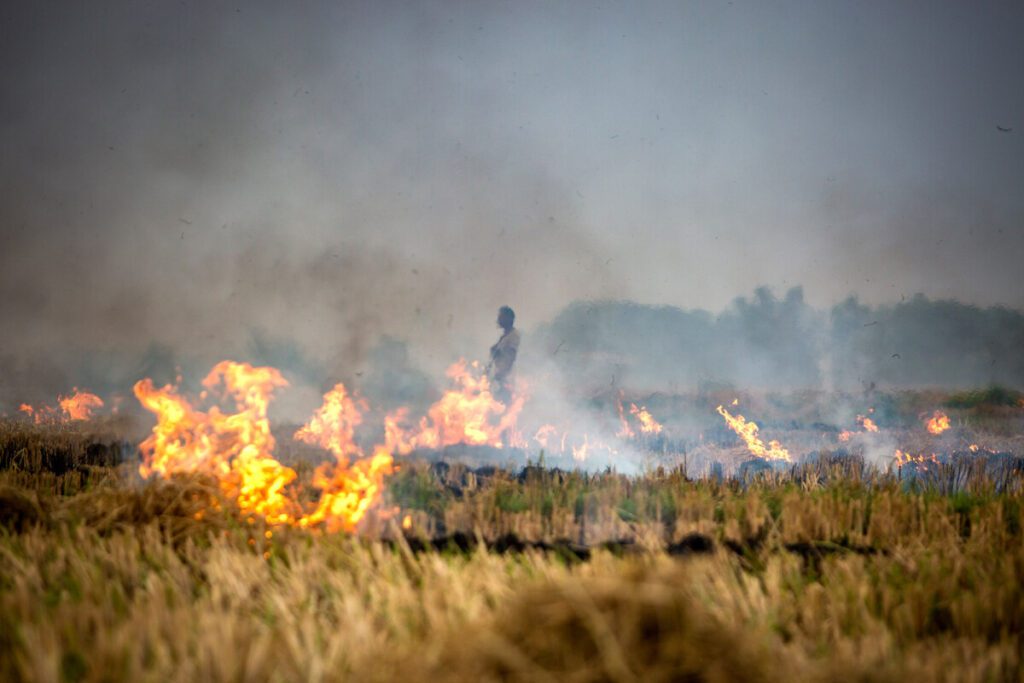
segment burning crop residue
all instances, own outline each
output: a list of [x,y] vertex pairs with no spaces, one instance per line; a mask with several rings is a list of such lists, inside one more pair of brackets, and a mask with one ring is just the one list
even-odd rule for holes
[[[879,432],[879,428],[871,417],[863,415],[857,415],[856,419],[857,423],[861,428],[863,433],[875,433]],[[847,430],[843,430],[838,437],[839,441],[843,442],[847,442],[858,432],[854,432]],[[874,409],[872,408],[867,412],[872,413]]]
[[752,455],[765,460],[791,462],[791,457],[787,449],[783,448],[777,440],[770,440],[767,447],[758,435],[759,429],[758,425],[752,421],[747,421],[743,415],[733,416],[719,404],[717,411],[725,420],[727,424],[744,442]]
[[[661,433],[664,426],[654,418],[644,405],[639,406],[635,403],[630,403],[629,415],[634,417],[640,433],[647,435],[656,435]],[[626,439],[635,438],[637,434],[626,415],[623,400],[623,392],[620,390],[616,404],[620,427],[615,436]]]
[[452,385],[437,402],[433,404],[415,426],[409,426],[408,409],[401,408],[386,417],[386,446],[393,451],[405,455],[419,448],[436,449],[458,444],[463,444],[501,448],[518,439],[514,432],[516,421],[525,401],[525,394],[520,390],[505,404],[494,395],[487,377],[476,362],[467,364],[463,359],[450,366],[446,373]]
[[926,420],[925,425],[928,432],[934,435],[939,435],[948,430],[951,426],[949,417],[941,411],[937,410]]
[[897,449],[894,454],[894,463],[900,471],[904,468],[913,468],[920,472],[928,471],[930,467],[938,466],[939,462],[937,457],[934,453],[928,455],[920,454],[916,455]]
[[325,396],[325,403],[296,435],[299,439],[326,447],[335,455],[335,462],[320,465],[314,474],[313,485],[321,494],[314,510],[306,512],[293,485],[297,475],[294,470],[281,464],[273,455],[275,444],[266,412],[274,391],[289,385],[279,371],[273,368],[226,361],[219,363],[203,381],[203,399],[212,395],[234,403],[233,412],[216,405],[205,411],[195,406],[172,386],[156,388],[148,378],[135,384],[135,394],[145,408],[158,416],[151,435],[139,446],[144,459],[139,471],[144,477],[159,476],[167,478],[179,473],[200,473],[215,478],[224,497],[234,500],[242,512],[263,516],[270,524],[308,527],[322,524],[328,531],[352,530],[378,498],[383,486],[383,476],[391,471],[392,456],[380,446],[369,459],[350,460],[362,454],[351,439],[350,429],[359,421],[357,407],[340,385]]
[[44,405],[40,406],[34,406],[23,403],[19,406],[19,411],[32,418],[36,424],[54,424],[73,421],[85,421],[92,418],[96,410],[103,407],[104,403],[100,397],[87,391],[82,391],[75,387],[71,395],[58,397],[58,407]]

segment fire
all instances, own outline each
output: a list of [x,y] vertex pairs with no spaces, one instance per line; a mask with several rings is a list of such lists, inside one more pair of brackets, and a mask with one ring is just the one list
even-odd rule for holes
[[948,416],[939,410],[933,412],[933,416],[926,421],[926,427],[929,433],[934,435],[938,435],[944,432],[950,428],[950,421]]
[[362,455],[362,450],[355,444],[355,430],[362,422],[361,410],[366,410],[365,402],[350,395],[342,383],[338,384],[323,396],[323,404],[315,413],[308,423],[299,429],[294,435],[295,439],[311,445],[318,445],[334,454],[339,459],[352,455]]
[[386,442],[388,449],[404,455],[418,448],[437,449],[456,444],[483,445],[501,448],[505,445],[505,439],[512,437],[516,422],[526,398],[520,391],[507,406],[493,396],[487,377],[481,371],[478,363],[467,364],[463,359],[451,366],[446,373],[453,385],[428,411],[415,428],[407,427],[408,411],[402,408],[388,415],[385,421]]
[[657,434],[661,432],[663,428],[661,424],[656,421],[647,410],[644,406],[638,408],[636,404],[631,404],[630,413],[635,416],[639,420],[642,432],[649,434]]
[[[639,424],[641,433],[648,434],[657,434],[662,431],[663,427],[650,413],[645,406],[638,406],[634,403],[630,403],[630,407],[629,414],[635,417]],[[617,411],[621,427],[616,435],[623,439],[636,437],[636,433],[631,426],[625,412],[623,404],[623,392],[620,390],[617,402]]]
[[298,507],[285,494],[284,489],[297,476],[293,470],[280,464],[272,455],[275,442],[270,430],[267,409],[273,391],[288,384],[277,369],[266,367],[257,368],[248,364],[225,361],[215,366],[203,382],[206,392],[221,392],[235,401],[237,412],[224,413],[217,405],[204,412],[195,408],[170,385],[157,389],[148,378],[137,382],[133,390],[144,407],[157,415],[157,423],[151,435],[139,446],[144,459],[139,471],[145,478],[155,473],[167,478],[176,472],[200,472],[216,477],[224,495],[236,500],[242,511],[260,514],[273,523],[288,523],[295,519]]
[[[869,417],[862,415],[857,415],[856,420],[857,424],[862,428],[864,432],[878,432],[879,429],[873,420]],[[849,442],[852,437],[859,432],[853,432],[848,430],[844,430],[838,434],[838,440],[841,442]],[[873,412],[873,408],[868,409],[869,414]]]
[[928,467],[928,463],[938,464],[938,460],[935,454],[931,454],[927,456],[923,454],[918,455],[914,455],[904,452],[896,448],[894,456],[895,464],[899,467],[913,465],[920,470],[926,470]]
[[767,447],[758,436],[759,426],[752,421],[748,421],[741,415],[733,416],[719,404],[717,411],[723,417],[730,428],[744,440],[748,449],[754,456],[768,460],[778,460],[791,462],[791,458],[787,449],[783,448],[777,440],[770,440]]
[[63,397],[59,397],[59,405],[70,420],[89,420],[94,410],[98,408],[103,407],[104,403],[99,397],[92,393],[80,391],[75,387],[71,396]]
[[857,422],[863,427],[864,431],[869,432],[878,432],[879,429],[873,420],[869,417],[858,415],[857,418]]
[[621,426],[620,430],[615,435],[624,439],[635,437],[635,433],[629,424],[628,420],[625,415],[623,404],[623,393],[620,389],[618,396],[617,403],[617,411]]
[[19,411],[31,417],[36,424],[65,422],[77,420],[83,421],[91,419],[95,410],[102,407],[104,403],[98,396],[87,391],[82,391],[75,387],[71,396],[58,396],[58,402],[59,408],[44,405],[37,408],[24,403],[19,406]]
[[980,449],[980,447],[976,444],[970,444],[968,448],[973,453],[977,453]]
[[359,460],[349,464],[347,459],[341,459],[336,463],[324,463],[317,467],[314,473],[313,486],[321,491],[321,497],[315,510],[298,521],[300,526],[312,526],[323,523],[328,532],[351,531],[364,516],[379,497],[383,489],[383,477],[393,471],[393,457],[383,446],[378,446],[371,458]]
[[379,446],[372,457],[349,464],[349,456],[360,454],[351,437],[353,428],[361,421],[355,403],[340,384],[325,395],[325,403],[295,437],[332,450],[337,461],[320,465],[313,474],[313,486],[321,492],[314,511],[305,513],[291,484],[296,478],[296,472],[273,458],[274,441],[266,411],[274,391],[289,384],[277,369],[223,360],[204,378],[201,399],[213,394],[234,401],[235,412],[226,412],[216,405],[205,411],[195,407],[171,385],[156,389],[148,378],[136,383],[133,391],[143,406],[158,417],[151,435],[139,446],[144,459],[139,472],[145,477],[157,475],[167,478],[177,473],[199,472],[215,478],[224,496],[236,501],[241,511],[263,516],[272,524],[289,524],[306,527],[322,524],[328,531],[352,530],[379,496],[383,486],[383,476],[391,471],[391,454]]
[[382,491],[384,475],[393,472],[393,459],[390,452],[383,446],[377,446],[371,458],[357,460],[350,464],[350,458],[363,456],[362,449],[355,443],[355,430],[362,422],[361,410],[367,409],[365,402],[350,395],[342,383],[338,384],[325,394],[323,403],[310,420],[293,435],[296,440],[323,447],[334,454],[337,462],[318,465],[313,476],[313,486],[322,492],[315,510],[298,521],[301,526],[310,526],[323,523],[328,531],[351,530],[365,515]]

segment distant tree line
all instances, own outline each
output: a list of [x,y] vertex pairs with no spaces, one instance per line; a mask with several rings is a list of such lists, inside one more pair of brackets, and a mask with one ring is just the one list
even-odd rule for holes
[[852,297],[823,312],[806,304],[801,286],[792,288],[780,299],[767,287],[761,287],[750,298],[739,297],[719,316],[706,311],[650,306],[624,301],[575,302],[535,332],[530,350],[540,358],[550,359],[568,376],[587,382],[656,390],[683,390],[710,383],[752,388],[822,387],[849,390],[878,386],[913,387],[968,387],[998,384],[1024,389],[1024,313],[1001,307],[982,308],[953,301],[934,301],[920,295],[894,305],[869,306]]

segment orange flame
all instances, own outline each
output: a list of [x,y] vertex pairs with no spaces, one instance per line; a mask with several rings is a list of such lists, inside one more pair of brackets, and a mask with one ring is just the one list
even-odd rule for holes
[[639,419],[642,433],[657,434],[661,432],[663,428],[661,424],[656,421],[646,408],[642,406],[638,408],[636,404],[631,404],[630,413]]
[[927,456],[923,454],[918,455],[914,455],[904,452],[897,448],[894,455],[895,464],[899,467],[914,465],[918,470],[928,470],[928,464],[939,464],[936,455],[932,454]]
[[151,435],[140,446],[144,459],[139,471],[145,478],[155,473],[168,477],[177,472],[201,472],[217,477],[222,493],[236,501],[242,511],[260,514],[273,523],[287,523],[295,520],[298,506],[285,495],[284,488],[297,476],[293,470],[280,464],[272,455],[275,442],[270,430],[267,409],[272,391],[288,385],[277,369],[266,367],[255,368],[247,363],[224,361],[215,366],[202,383],[209,392],[220,388],[236,402],[237,412],[225,413],[215,405],[207,413],[196,409],[170,385],[157,390],[148,378],[134,385],[135,394],[144,407],[157,415],[157,423]]
[[926,427],[929,433],[934,435],[938,435],[944,432],[950,428],[950,420],[948,416],[939,410],[933,412],[933,416],[926,421]]
[[[629,413],[636,418],[639,424],[641,432],[647,434],[659,434],[662,430],[662,425],[656,421],[647,409],[643,405],[638,407],[635,403],[631,403]],[[624,392],[620,390],[618,396],[616,407],[621,427],[615,435],[625,439],[635,437],[636,433],[631,426],[624,410],[623,401]]]
[[783,448],[777,440],[770,440],[767,447],[758,436],[759,426],[752,421],[748,421],[741,415],[733,416],[719,404],[716,411],[723,417],[730,428],[743,439],[748,449],[754,456],[768,460],[777,460],[791,462],[791,458],[787,449]]
[[19,411],[31,417],[36,424],[67,422],[75,420],[89,420],[97,408],[103,407],[104,403],[98,396],[86,391],[81,391],[75,386],[72,396],[58,396],[58,408],[44,405],[37,408],[24,403],[19,406]]
[[70,420],[86,420],[90,419],[94,410],[104,406],[103,401],[96,395],[88,392],[80,391],[75,387],[71,396],[63,397],[59,397],[59,404],[61,408]]
[[408,412],[403,407],[388,415],[385,420],[386,443],[389,449],[404,455],[418,448],[436,449],[458,444],[481,445],[503,448],[505,435],[511,437],[516,421],[526,398],[520,391],[507,406],[492,395],[487,376],[481,372],[478,363],[467,364],[463,359],[451,366],[446,373],[453,385],[428,411],[415,429],[407,428]]
[[878,432],[879,429],[873,420],[869,417],[858,415],[857,418],[857,422],[863,427],[864,431],[869,432]]
[[372,458],[348,465],[348,456],[356,453],[343,440],[358,421],[354,404],[340,385],[325,396],[325,404],[295,436],[333,450],[337,462],[321,464],[313,474],[313,486],[322,492],[316,508],[306,515],[289,484],[297,477],[295,471],[279,463],[273,456],[274,442],[266,412],[274,390],[288,385],[278,369],[254,366],[223,360],[204,378],[201,398],[215,392],[234,400],[236,412],[225,412],[217,405],[206,411],[198,410],[171,385],[157,389],[149,378],[136,383],[133,391],[143,406],[158,417],[151,435],[139,446],[144,458],[139,472],[146,478],[155,474],[167,478],[176,473],[200,472],[216,478],[223,495],[236,501],[241,511],[262,515],[272,524],[290,524],[307,527],[323,523],[328,531],[352,530],[379,496],[384,475],[391,471],[391,455],[379,447]]
[[616,407],[621,426],[620,430],[615,435],[623,439],[635,437],[635,433],[629,424],[628,420],[625,415],[623,404],[623,397],[624,393],[620,390],[618,395]]
[[358,460],[350,464],[350,457],[362,457],[362,451],[355,441],[355,429],[362,421],[361,409],[366,410],[365,402],[350,395],[342,383],[338,383],[334,388],[325,394],[323,403],[310,420],[294,434],[294,439],[323,447],[334,454],[337,462],[320,464],[313,473],[313,486],[322,492],[317,507],[298,522],[302,527],[323,523],[329,532],[344,530],[351,531],[365,515],[383,490],[383,477],[393,471],[393,459],[390,452],[383,446],[377,446],[371,458]]
[[352,455],[362,455],[361,449],[355,443],[355,430],[362,422],[361,410],[366,410],[366,403],[349,395],[343,383],[339,383],[323,396],[323,404],[315,413],[308,423],[296,431],[293,438],[311,445],[318,445],[334,454],[339,459]]

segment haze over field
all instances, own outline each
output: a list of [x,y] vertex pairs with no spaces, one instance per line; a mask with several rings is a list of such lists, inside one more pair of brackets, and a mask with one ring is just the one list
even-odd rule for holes
[[[1019,268],[1024,254],[1024,44],[1024,13],[1018,4],[909,3],[849,6],[836,4],[526,3],[242,3],[41,2],[0,9],[0,66],[4,115],[0,123],[0,396],[7,403],[47,396],[74,383],[121,385],[189,361],[202,368],[226,356],[274,362],[317,386],[371,367],[382,334],[407,341],[411,360],[433,375],[460,355],[481,358],[494,338],[493,311],[508,302],[530,333],[577,300],[625,300],[733,315],[733,299],[770,286],[781,300],[798,284],[819,335],[806,343],[833,351],[831,308],[853,294],[873,309],[911,300],[916,293],[981,306],[1024,307]],[[937,372],[934,383],[1007,382],[1019,385],[1020,316],[996,308],[958,331],[961,346],[979,350],[969,372]],[[928,336],[948,327],[950,309],[931,309],[939,328],[903,326]],[[928,381],[880,366],[872,372],[917,385]],[[872,352],[887,362],[907,350],[882,344]],[[758,377],[759,367],[734,373],[737,382]],[[851,370],[850,384],[873,379]],[[679,381],[709,375],[703,366]]]

